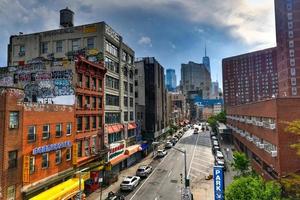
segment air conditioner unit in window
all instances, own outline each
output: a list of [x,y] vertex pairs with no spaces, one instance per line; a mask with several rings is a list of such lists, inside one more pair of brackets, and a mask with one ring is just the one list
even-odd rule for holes
[[262,127],[263,126],[263,122],[260,122],[259,120],[258,125],[258,126]]
[[276,128],[276,124],[270,124],[270,129],[274,130]]
[[261,143],[260,142],[258,147],[261,149],[264,149],[265,145],[266,144]]
[[85,104],[85,108],[90,109],[90,104]]
[[277,157],[277,151],[271,151],[271,156],[273,157]]

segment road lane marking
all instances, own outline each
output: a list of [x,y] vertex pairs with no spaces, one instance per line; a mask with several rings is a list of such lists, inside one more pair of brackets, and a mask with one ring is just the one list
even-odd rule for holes
[[193,167],[192,166],[192,170],[202,173],[208,175],[209,173],[210,172],[206,172]]
[[201,166],[205,168],[210,168],[210,166],[205,165],[198,163],[193,163],[193,165],[197,165]]
[[191,167],[195,153],[195,151],[196,149],[199,136],[199,134],[198,134],[194,148],[194,149],[191,161],[190,162],[189,171],[187,176],[189,177],[190,172],[191,168]]
[[167,154],[163,159],[155,168],[153,171],[146,179],[141,185],[135,192],[131,198],[128,200],[132,200],[140,190],[143,186],[155,172],[158,168],[170,154]]
[[195,157],[194,160],[196,160],[209,164],[213,164],[213,160],[208,160],[210,161],[205,160]]
[[168,175],[168,177],[171,175],[172,171],[173,170],[171,170]]

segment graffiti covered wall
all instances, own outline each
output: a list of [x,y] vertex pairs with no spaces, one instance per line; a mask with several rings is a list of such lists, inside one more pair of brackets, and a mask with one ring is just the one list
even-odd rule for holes
[[7,67],[6,73],[1,72],[0,77],[0,86],[7,86],[20,88],[24,89],[24,102],[33,102],[54,104],[71,105],[75,104],[75,98],[74,81],[73,77],[75,69],[74,62],[62,61],[47,61],[36,59],[23,66],[19,66]]

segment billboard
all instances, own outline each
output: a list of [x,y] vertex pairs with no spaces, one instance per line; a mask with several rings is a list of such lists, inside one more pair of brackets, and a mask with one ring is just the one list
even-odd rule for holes
[[214,166],[214,184],[214,192],[215,200],[224,200],[224,176],[223,167],[221,166]]

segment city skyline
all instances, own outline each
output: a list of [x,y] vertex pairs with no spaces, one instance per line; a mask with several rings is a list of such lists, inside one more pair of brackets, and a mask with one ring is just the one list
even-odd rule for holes
[[[75,12],[74,21],[76,25],[104,21],[111,25],[119,34],[123,35],[124,39],[136,52],[136,57],[150,56],[154,56],[167,68],[173,67],[176,70],[178,86],[180,78],[180,65],[189,61],[200,63],[205,53],[204,51],[205,43],[207,47],[207,54],[211,60],[212,80],[217,80],[222,88],[221,67],[221,59],[230,55],[239,54],[266,47],[273,47],[275,44],[275,39],[274,8],[273,1],[261,2],[256,0],[235,2],[232,0],[228,0],[217,4],[204,2],[200,3],[193,0],[185,1],[177,0],[176,2],[168,1],[156,1],[152,2],[131,0],[124,3],[118,0],[112,1],[100,1],[102,2],[88,1],[82,2],[76,1],[68,2],[64,1],[53,4],[46,0],[42,4],[34,0],[25,3],[16,0],[12,3],[7,1],[1,1],[1,17],[7,19],[1,22],[1,26],[6,30],[1,33],[0,46],[1,46],[0,55],[0,66],[6,66],[7,57],[6,53],[9,36],[23,32],[24,34],[59,28],[58,20],[59,16],[58,11],[67,6]],[[209,8],[204,10],[205,14],[198,14],[197,12],[202,6]],[[260,19],[263,15],[265,19],[262,23]],[[234,3],[236,9],[232,10],[231,8]],[[33,12],[27,12],[27,10],[32,8]],[[213,5],[218,5],[218,8],[213,8]],[[106,9],[111,6],[114,9]],[[11,13],[18,13],[12,16]],[[222,13],[216,11],[223,10]],[[261,28],[261,23],[265,24]]]

